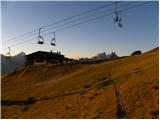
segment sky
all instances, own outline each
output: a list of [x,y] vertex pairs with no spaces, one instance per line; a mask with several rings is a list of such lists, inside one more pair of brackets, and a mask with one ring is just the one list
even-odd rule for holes
[[[7,47],[10,47],[12,56],[22,51],[28,54],[39,50],[44,51],[59,51],[67,57],[73,58],[86,57],[92,57],[98,53],[105,52],[108,54],[112,51],[116,52],[118,56],[130,55],[134,50],[140,50],[144,52],[158,46],[159,33],[158,28],[158,19],[159,15],[158,6],[158,2],[149,2],[148,4],[124,11],[121,12],[121,15],[123,27],[119,28],[117,23],[114,23],[113,19],[114,19],[115,4],[112,4],[115,1],[87,1],[38,1],[2,1],[1,4],[2,28],[2,41],[1,39],[2,48],[1,53],[5,55],[8,51]],[[47,28],[42,29],[41,34],[44,38],[44,44],[42,45],[37,44],[38,28],[48,25],[69,17],[107,4],[111,4],[107,7],[106,7],[84,15],[70,19],[54,25]],[[142,3],[142,1],[136,2],[135,1],[131,2],[124,1],[118,3],[118,10],[121,10]],[[62,28],[71,25],[76,24],[85,20],[92,19],[99,16],[108,14],[113,12],[113,14],[104,17],[93,21],[85,22],[82,24],[76,25],[70,28],[64,29]],[[48,34],[55,31],[56,38],[56,46],[51,46],[50,41],[53,37],[53,33],[48,36],[43,36],[44,34]],[[20,38],[12,39],[17,36],[33,31],[33,30],[37,30],[36,31]],[[91,16],[85,19],[83,19],[88,16]]]

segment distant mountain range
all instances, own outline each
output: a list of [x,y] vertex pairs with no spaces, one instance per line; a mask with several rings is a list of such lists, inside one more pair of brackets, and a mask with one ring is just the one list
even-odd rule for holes
[[103,53],[99,53],[95,56],[90,58],[81,58],[78,60],[80,63],[84,63],[97,61],[102,60],[113,59],[118,58],[118,57],[115,52],[112,52],[109,54],[107,56],[105,52],[101,52]]
[[98,54],[94,57],[92,57],[92,59],[99,60],[111,59],[118,58],[118,57],[115,52],[112,52],[109,54],[107,56],[105,52],[103,52]]
[[[1,75],[3,75],[8,74],[12,72],[16,69],[21,67],[25,65],[25,54],[26,53],[22,52],[18,54],[14,56],[13,56],[9,59],[5,56],[1,54]],[[115,52],[112,52],[109,54],[107,56],[105,52],[101,52],[103,53],[99,53],[95,56],[91,58],[81,58],[77,61],[80,63],[84,63],[93,62],[101,60],[113,59],[118,57]]]
[[17,68],[19,68],[25,65],[25,57],[24,59],[25,54],[26,53],[22,52],[16,55],[11,57],[12,58],[7,58],[7,57],[1,54],[1,75],[4,75],[12,72]]

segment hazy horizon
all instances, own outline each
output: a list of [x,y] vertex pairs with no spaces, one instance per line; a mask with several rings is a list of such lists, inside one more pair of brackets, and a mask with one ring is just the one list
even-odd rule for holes
[[[131,53],[124,55],[121,56],[116,53],[115,51],[111,51],[107,53],[104,51],[96,53],[91,56],[92,55],[86,56],[81,56],[83,57],[80,56],[76,57],[76,58],[68,56],[64,55],[66,54],[60,53],[63,54],[65,57],[77,59],[82,58],[90,58],[94,57],[98,54],[105,52],[106,54],[107,55],[111,53],[111,52],[115,52],[117,56],[118,55],[120,57],[131,55]],[[12,54],[12,57],[17,55],[21,53],[25,53],[23,54],[27,55],[38,51],[33,51],[30,53],[26,53],[23,51],[20,52],[15,54]],[[147,52],[150,50],[155,49],[153,48],[157,48],[155,47],[148,50],[144,51],[142,51],[142,53]],[[58,51],[53,51],[51,52],[55,52],[55,53]],[[138,50],[140,49],[137,49],[134,51]],[[46,51],[46,52],[50,52],[50,51]],[[5,57],[5,54],[1,54],[4,55]],[[132,54],[134,52],[133,50]],[[159,47],[158,45],[157,47]]]

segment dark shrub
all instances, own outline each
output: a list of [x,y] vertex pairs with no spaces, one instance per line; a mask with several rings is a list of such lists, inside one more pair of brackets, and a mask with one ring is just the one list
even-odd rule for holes
[[131,56],[138,55],[142,54],[143,53],[139,50],[135,51],[131,54]]
[[34,101],[34,97],[30,97],[26,100],[30,101]]
[[25,103],[26,104],[33,104],[35,101],[34,97],[29,97]]
[[98,84],[97,83],[97,87],[96,85],[97,89],[101,89],[102,88],[110,85],[114,83],[114,81],[112,80],[107,80],[109,81],[104,81]]
[[92,85],[85,85],[84,88],[88,88]]

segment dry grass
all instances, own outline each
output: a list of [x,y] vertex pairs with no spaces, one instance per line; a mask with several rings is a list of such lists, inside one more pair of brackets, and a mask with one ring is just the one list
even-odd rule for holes
[[[27,98],[32,97],[37,100],[35,104],[29,105],[16,105],[6,106],[2,105],[2,117],[5,118],[119,118],[119,115],[117,113],[117,107],[118,101],[117,97],[115,93],[115,83],[118,88],[121,100],[124,106],[126,114],[125,118],[158,118],[158,110],[159,112],[158,103],[159,80],[158,75],[158,49],[155,49],[147,53],[141,55],[128,57],[96,64],[84,65],[65,66],[61,66],[47,67],[39,70],[35,69],[23,69],[18,71],[13,74],[3,77],[2,78],[2,100],[12,100],[16,99],[23,100],[27,100]],[[107,74],[109,72],[112,76],[110,80]]]

